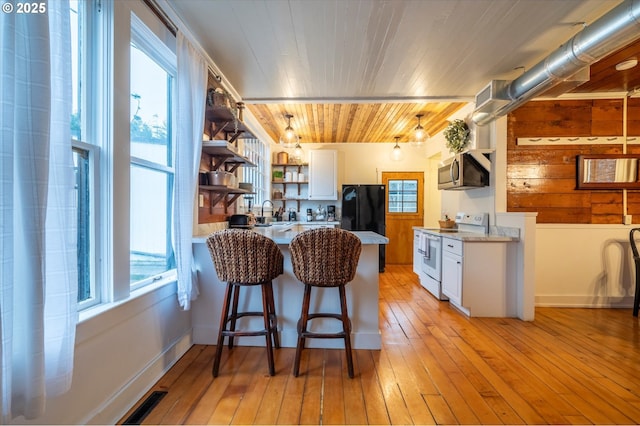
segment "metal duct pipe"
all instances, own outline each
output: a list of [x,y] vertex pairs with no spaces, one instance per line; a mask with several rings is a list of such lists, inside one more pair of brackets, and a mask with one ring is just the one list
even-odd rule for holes
[[477,125],[484,125],[499,117],[507,114],[525,102],[559,84],[579,71],[611,53],[640,38],[640,0],[626,0],[578,33],[544,59],[510,83],[506,85],[498,97],[512,100],[492,113],[474,112],[472,118]]

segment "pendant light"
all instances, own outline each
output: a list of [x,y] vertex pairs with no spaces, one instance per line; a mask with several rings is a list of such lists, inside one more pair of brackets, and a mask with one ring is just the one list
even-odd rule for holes
[[299,138],[297,134],[296,134],[291,126],[291,119],[294,116],[290,114],[284,114],[288,121],[287,126],[284,131],[280,138],[280,144],[285,148],[293,148],[299,143]]
[[419,147],[423,146],[427,140],[431,137],[426,130],[421,126],[421,118],[425,115],[421,114],[417,114],[416,117],[418,120],[418,125],[414,129],[413,134],[413,138],[411,142],[413,146]]
[[298,165],[303,163],[304,151],[301,146],[300,143],[301,138],[298,138],[298,141],[295,146],[294,151],[294,157],[297,161]]
[[401,148],[398,143],[398,142],[400,138],[401,137],[397,136],[395,138],[395,145],[393,148],[391,156],[393,161],[399,161],[402,159],[403,155]]

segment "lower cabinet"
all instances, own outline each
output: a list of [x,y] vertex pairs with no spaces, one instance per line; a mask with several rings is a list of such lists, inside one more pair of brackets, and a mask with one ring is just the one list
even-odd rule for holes
[[461,241],[443,238],[442,263],[442,292],[449,298],[450,302],[461,308],[463,302],[462,298],[463,272],[462,243]]
[[509,260],[514,253],[509,250],[511,243],[504,242],[463,241],[444,237],[443,241],[442,272],[442,293],[449,297],[450,303],[467,315],[479,317],[513,317],[517,316],[515,276],[514,261]]

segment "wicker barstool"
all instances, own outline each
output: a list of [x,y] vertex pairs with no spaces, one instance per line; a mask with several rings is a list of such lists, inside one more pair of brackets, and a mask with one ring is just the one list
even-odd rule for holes
[[[298,377],[301,354],[306,338],[342,338],[345,342],[345,351],[349,377],[353,379],[354,371],[351,350],[351,322],[348,316],[345,289],[345,285],[353,280],[361,251],[361,241],[356,235],[348,231],[336,228],[321,228],[305,231],[297,235],[290,243],[290,249],[294,273],[298,280],[305,285],[301,312],[301,316],[298,322],[298,337],[293,372],[294,376]],[[339,292],[341,310],[341,314],[318,312],[309,314],[311,287],[337,287]],[[342,321],[342,332],[328,333],[312,332],[308,330],[308,322],[315,318],[333,318]]]
[[[272,280],[283,273],[283,255],[275,242],[268,238],[253,231],[241,229],[227,229],[211,234],[207,239],[207,245],[219,280],[226,283],[226,289],[213,367],[213,376],[217,378],[224,341],[227,335],[229,348],[233,348],[234,336],[265,336],[270,376],[275,374],[274,360],[272,342],[276,349],[280,347],[277,331],[277,321],[273,293]],[[257,286],[261,286],[263,308],[262,312],[252,311],[238,312],[238,305],[240,288],[244,286]],[[248,316],[261,316],[264,320],[264,330],[236,330],[236,323],[237,319]]]

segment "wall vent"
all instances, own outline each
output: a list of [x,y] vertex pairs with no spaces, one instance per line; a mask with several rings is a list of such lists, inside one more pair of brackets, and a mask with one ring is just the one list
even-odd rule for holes
[[156,406],[160,401],[168,392],[166,391],[154,391],[147,398],[123,423],[125,425],[140,425],[142,422],[150,413]]

